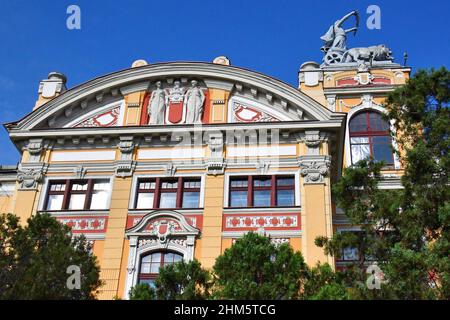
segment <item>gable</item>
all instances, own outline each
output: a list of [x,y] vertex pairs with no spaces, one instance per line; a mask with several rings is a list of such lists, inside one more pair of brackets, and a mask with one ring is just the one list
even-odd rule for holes
[[[191,111],[193,107],[198,106],[202,113],[196,121],[204,123],[263,122],[312,120],[323,121],[332,118],[332,112],[298,90],[276,79],[245,69],[207,63],[177,62],[143,66],[124,70],[97,78],[67,91],[43,105],[19,121],[8,126],[10,130],[18,129],[23,130],[65,128],[76,127],[101,127],[134,125],[147,126],[155,124],[172,125],[180,125],[192,123],[195,116]],[[164,110],[158,123],[152,123],[151,108],[157,110],[159,106],[163,106]],[[181,88],[181,99],[175,93]],[[134,122],[130,121],[131,116],[135,118]],[[157,100],[159,91],[159,105]]]

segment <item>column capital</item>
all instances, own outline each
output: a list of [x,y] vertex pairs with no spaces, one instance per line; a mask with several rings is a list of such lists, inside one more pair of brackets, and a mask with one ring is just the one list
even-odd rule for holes
[[324,178],[329,174],[329,170],[331,163],[331,156],[325,155],[307,155],[299,157],[300,174],[304,179],[304,184],[319,184],[324,183]]

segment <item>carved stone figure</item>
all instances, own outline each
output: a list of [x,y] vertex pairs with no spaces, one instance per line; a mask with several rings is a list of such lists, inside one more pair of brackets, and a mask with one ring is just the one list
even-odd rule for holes
[[[359,15],[357,11],[352,11],[340,19],[335,22],[321,38],[324,42],[324,46],[320,49],[325,53],[323,60],[326,64],[337,63],[341,62],[342,55],[347,49],[346,41],[347,39],[347,33],[352,32],[355,34],[358,29],[359,21]],[[345,21],[352,16],[355,16],[356,20],[356,26],[349,29],[344,29],[342,26]]]
[[164,116],[166,104],[166,96],[165,92],[161,87],[161,80],[156,83],[156,89],[152,92],[150,100],[150,104],[148,110],[148,114],[150,118],[149,120],[149,124],[164,124]]
[[186,93],[185,102],[187,112],[186,115],[186,123],[201,123],[201,117],[203,113],[203,107],[205,99],[205,96],[202,90],[198,87],[198,83],[195,79],[191,81],[191,86]]
[[[321,38],[325,42],[321,49],[325,53],[322,66],[343,63],[358,63],[358,70],[365,69],[367,72],[368,65],[372,63],[372,61],[384,61],[388,62],[393,60],[392,53],[390,49],[384,45],[347,49],[347,33],[354,32],[355,35],[359,25],[359,15],[357,11],[352,11],[340,19],[335,22]],[[344,30],[343,23],[352,16],[355,16],[356,22],[355,27]]]
[[184,89],[180,87],[180,81],[175,81],[174,84],[173,89],[172,87],[169,91],[169,94],[167,98],[170,103],[179,103],[183,101],[184,95]]
[[377,61],[386,61],[393,60],[392,52],[389,48],[384,45],[379,45],[375,46],[371,46],[366,48],[365,47],[359,48],[351,48],[345,52],[342,58],[342,62],[356,62],[360,63],[365,61],[370,62],[370,60]]

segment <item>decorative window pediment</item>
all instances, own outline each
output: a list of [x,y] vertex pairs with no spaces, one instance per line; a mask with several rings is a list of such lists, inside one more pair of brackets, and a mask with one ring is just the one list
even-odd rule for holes
[[126,233],[127,236],[152,236],[157,238],[161,242],[166,242],[167,237],[171,236],[175,237],[180,236],[197,236],[200,231],[191,225],[189,223],[183,215],[175,211],[155,211],[148,214],[141,219],[141,221],[131,228]]

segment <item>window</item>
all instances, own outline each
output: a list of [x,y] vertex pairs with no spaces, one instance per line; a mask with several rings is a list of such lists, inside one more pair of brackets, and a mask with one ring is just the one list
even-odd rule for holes
[[109,180],[98,180],[89,179],[85,180],[72,180],[52,181],[49,183],[47,195],[45,203],[45,210],[55,211],[62,210],[103,210],[108,209],[107,205],[110,188],[110,184]]
[[161,267],[165,266],[179,262],[183,260],[183,256],[177,253],[166,251],[162,252],[155,252],[142,257],[141,262],[139,274],[139,283],[148,283],[149,285],[154,287],[154,281],[158,274]]
[[134,208],[139,209],[168,208],[172,209],[179,208],[199,208],[200,204],[200,196],[201,180],[198,178],[188,178],[181,177],[177,178],[163,178],[141,179],[138,180],[137,194]]
[[386,165],[393,165],[394,163],[393,154],[391,148],[391,139],[389,129],[389,123],[383,119],[381,113],[370,111],[366,111],[356,114],[350,121],[349,126],[351,157],[352,164],[354,164],[361,160],[372,157],[377,161],[384,161]]
[[295,181],[294,176],[249,176],[247,177],[234,177],[230,178],[229,207],[262,207],[285,206],[295,206]]

